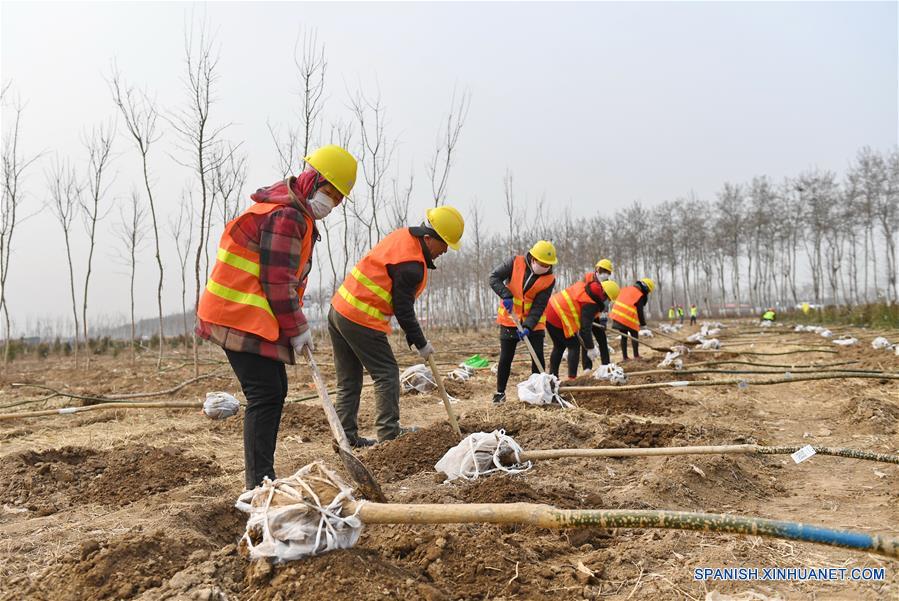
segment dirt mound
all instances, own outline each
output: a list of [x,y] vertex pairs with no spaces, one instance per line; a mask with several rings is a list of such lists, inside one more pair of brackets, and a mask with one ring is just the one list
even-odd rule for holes
[[520,404],[508,405],[488,415],[464,416],[459,424],[463,432],[489,432],[502,429],[525,449],[552,448],[560,448],[582,446],[595,437],[598,431],[588,425],[566,421],[564,412],[549,413],[541,408]]
[[[234,508],[234,502],[230,497],[225,500],[211,502],[207,505],[195,506],[179,514],[179,519],[184,519],[189,526],[215,544],[220,545],[236,544],[244,532],[248,515]],[[224,491],[223,496],[229,496]],[[237,494],[230,495],[236,498]]]
[[628,420],[610,429],[607,433],[608,439],[604,440],[600,448],[604,447],[608,448],[621,446],[646,448],[669,445],[674,438],[684,435],[686,428],[682,424],[670,423],[641,423]]
[[253,590],[253,601],[295,599],[323,600],[346,599],[365,601],[382,600],[386,598],[413,599],[445,599],[446,595],[421,579],[418,573],[408,571],[381,558],[376,551],[355,548],[337,551],[274,567],[267,564],[253,563],[247,569],[247,579]]
[[689,401],[684,400],[672,396],[660,389],[647,389],[612,392],[599,391],[593,392],[580,392],[573,395],[581,407],[600,414],[611,414],[624,413],[654,415],[668,415],[680,413],[693,404]]
[[890,434],[896,433],[899,422],[899,404],[871,397],[852,398],[845,403],[843,413],[853,423],[867,425],[878,432]]
[[197,479],[219,475],[221,471],[218,465],[208,460],[190,456],[172,447],[159,448],[136,444],[100,451],[79,447],[68,447],[40,452],[28,451],[11,456],[6,460],[7,467],[0,476],[0,503],[26,507],[42,516],[82,503],[97,503],[109,506],[123,506],[149,495],[177,488]]
[[25,598],[59,601],[74,600],[130,599],[148,590],[158,587],[183,567],[193,552],[203,547],[196,541],[181,537],[173,538],[160,531],[148,535],[129,533],[102,543],[94,540],[84,541],[78,550],[51,567],[25,594]]
[[449,425],[445,421],[405,435],[395,440],[379,444],[368,451],[363,458],[365,465],[371,469],[378,480],[384,482],[393,482],[423,471],[434,471],[434,465],[448,450],[459,442]]
[[767,461],[756,457],[722,456],[685,456],[669,457],[657,468],[644,473],[641,477],[642,493],[631,497],[654,500],[658,507],[710,511],[727,511],[737,498],[765,501],[786,491],[785,487],[778,482],[776,477],[780,472],[768,465]]
[[519,502],[551,504],[563,508],[599,507],[603,506],[603,499],[597,494],[583,487],[577,488],[569,482],[541,485],[531,484],[535,481],[526,473],[515,475],[495,473],[470,481],[458,480],[445,485],[407,492],[401,500],[405,503],[442,503],[447,504],[470,503],[510,503]]

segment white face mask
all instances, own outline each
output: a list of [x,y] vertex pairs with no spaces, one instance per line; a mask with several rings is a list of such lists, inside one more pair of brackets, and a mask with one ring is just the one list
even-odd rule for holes
[[597,280],[601,282],[609,280],[610,274],[603,272],[596,272],[596,276]]
[[309,201],[309,204],[313,214],[316,219],[324,219],[333,209],[335,205],[333,199],[322,191],[318,190]]
[[551,266],[543,265],[536,261],[531,261],[531,271],[537,275],[543,275],[549,272]]

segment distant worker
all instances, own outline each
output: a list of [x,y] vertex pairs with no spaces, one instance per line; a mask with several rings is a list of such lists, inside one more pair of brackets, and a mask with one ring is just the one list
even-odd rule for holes
[[684,317],[685,313],[684,309],[682,305],[678,305],[677,308],[677,313],[679,321],[679,322],[682,326],[684,322]]
[[631,286],[626,287],[621,290],[609,313],[609,318],[614,322],[613,328],[621,332],[621,348],[624,362],[628,360],[628,337],[631,338],[632,346],[635,360],[640,358],[638,337],[640,328],[645,325],[644,308],[649,294],[655,290],[655,282],[650,278],[644,278],[637,281]]
[[690,325],[695,325],[697,320],[698,309],[694,302],[690,307]]
[[676,320],[676,309],[673,305],[669,307],[668,312],[668,317],[670,324],[670,325],[674,325]]
[[414,346],[425,361],[436,351],[424,335],[415,314],[414,303],[427,286],[429,269],[435,269],[434,261],[449,249],[458,250],[464,227],[463,216],[451,205],[427,209],[425,222],[418,226],[400,228],[387,235],[356,264],[332,298],[328,319],[328,331],[332,343],[337,381],[336,409],[350,443],[354,447],[372,446],[376,441],[360,436],[357,423],[364,368],[374,380],[375,404],[375,423],[378,441],[392,440],[416,428],[401,428],[399,407],[400,389],[399,369],[387,336],[392,331],[390,318],[395,317],[403,331],[410,347]]
[[600,355],[600,350],[594,344],[592,330],[593,320],[599,313],[605,311],[607,301],[618,298],[619,288],[617,283],[611,280],[585,282],[581,280],[564,290],[553,295],[546,316],[547,330],[553,342],[553,347],[550,358],[550,373],[558,376],[562,355],[568,350],[568,379],[574,379],[577,375],[581,346],[586,349],[589,359],[593,360]]
[[293,364],[304,348],[314,350],[312,333],[302,310],[303,296],[312,262],[313,246],[319,238],[315,221],[323,219],[353,190],[358,162],[345,149],[332,145],[319,148],[305,158],[306,168],[298,177],[291,177],[251,194],[252,205],[226,225],[220,240],[216,260],[198,305],[196,335],[222,347],[247,399],[243,429],[246,489],[254,489],[266,477],[275,480],[274,457],[281,415],[288,388],[285,364]]
[[776,320],[776,312],[774,308],[768,308],[768,310],[762,315],[761,319],[762,321],[773,322]]
[[[557,257],[554,245],[548,241],[541,240],[535,243],[527,254],[512,257],[494,269],[490,276],[490,286],[501,299],[496,320],[500,327],[500,352],[497,368],[497,386],[492,401],[495,406],[505,402],[505,392],[518,342],[525,338],[529,340],[541,362],[539,366],[531,362],[532,373],[540,373],[545,367],[544,357],[545,317],[544,312],[549,302],[555,282],[553,266],[557,264]],[[511,317],[512,312],[524,329],[520,333]]]
[[802,309],[803,314],[808,315],[810,312],[811,308],[809,303],[807,302],[803,302],[801,306],[801,311]]
[[[606,333],[606,329],[608,317],[607,311],[604,310],[598,314],[592,325],[592,331],[595,338],[597,347],[599,348],[601,365],[607,365],[610,363],[609,349]],[[611,259],[605,258],[597,262],[594,270],[585,274],[584,281],[588,283],[592,281],[598,281],[602,282],[610,279],[613,271],[613,265]],[[593,370],[593,361],[588,355],[587,348],[581,345],[581,362],[585,370]]]

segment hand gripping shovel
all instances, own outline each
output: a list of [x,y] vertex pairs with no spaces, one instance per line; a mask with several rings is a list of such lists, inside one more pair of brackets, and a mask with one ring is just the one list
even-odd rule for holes
[[352,452],[346,435],[335,409],[330,399],[325,383],[309,348],[304,346],[303,353],[310,367],[317,390],[333,436],[337,444],[337,452],[350,476],[359,486],[364,497],[377,502],[384,503],[388,502],[379,485],[372,474]]
[[[541,371],[541,373],[546,373],[542,363],[538,358],[536,353],[530,341],[526,336],[522,340],[524,341],[531,357],[534,363]],[[514,311],[513,311],[508,313],[519,332],[523,332],[523,326]]]

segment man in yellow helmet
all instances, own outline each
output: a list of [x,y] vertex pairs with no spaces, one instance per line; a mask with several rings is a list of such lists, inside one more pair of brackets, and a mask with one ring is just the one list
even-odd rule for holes
[[426,288],[429,269],[435,269],[434,261],[450,248],[458,250],[464,227],[463,217],[455,207],[441,206],[427,210],[425,220],[420,226],[400,228],[384,237],[349,273],[333,297],[328,319],[328,330],[332,343],[338,387],[335,406],[351,446],[372,446],[376,441],[360,436],[357,421],[364,370],[368,371],[374,382],[376,408],[375,423],[378,441],[392,440],[412,429],[400,427],[399,418],[400,380],[398,366],[387,337],[391,330],[391,318],[395,317],[405,334],[408,344],[415,347],[422,358],[427,360],[434,352],[434,347],[425,337],[415,314],[414,301]]
[[[541,362],[539,366],[532,362],[531,368],[533,373],[540,373],[544,368],[545,310],[551,296],[555,280],[552,270],[557,261],[555,248],[551,242],[542,240],[534,244],[527,254],[511,257],[493,270],[490,277],[490,286],[501,299],[496,321],[500,328],[500,354],[497,366],[497,389],[492,401],[496,406],[505,401],[505,389],[510,375],[511,367],[518,342],[525,338],[529,340]],[[524,328],[518,331],[512,318],[513,313]]]
[[640,358],[638,337],[640,328],[645,325],[644,309],[649,294],[655,291],[655,282],[650,278],[644,278],[621,290],[609,314],[610,319],[614,322],[613,328],[622,333],[621,340],[622,361],[628,361],[628,337],[631,341],[635,360]]
[[249,490],[261,483],[265,476],[275,480],[274,455],[282,410],[287,391],[286,364],[294,364],[296,355],[306,348],[314,350],[312,334],[302,309],[306,280],[312,264],[313,246],[319,238],[315,221],[325,218],[352,190],[356,176],[357,162],[345,149],[333,145],[320,148],[305,158],[307,168],[299,175],[260,189],[251,195],[252,205],[226,225],[220,241],[215,262],[197,309],[197,335],[222,347],[239,381],[247,401],[244,422],[245,485]]

